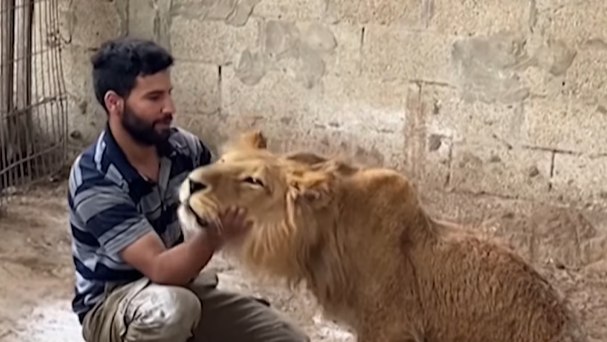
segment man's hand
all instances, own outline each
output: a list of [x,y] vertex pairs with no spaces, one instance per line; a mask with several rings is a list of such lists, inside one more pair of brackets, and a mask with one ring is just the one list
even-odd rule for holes
[[246,220],[246,210],[240,208],[230,207],[220,214],[218,222],[210,225],[208,228],[208,237],[213,240],[213,243],[216,244],[216,248],[220,249],[225,242],[232,239],[236,239],[243,235],[251,228],[252,223]]
[[245,210],[230,208],[220,214],[218,222],[194,235],[192,239],[170,249],[166,249],[160,237],[153,231],[145,235],[123,250],[121,254],[125,261],[130,264],[156,283],[164,284],[181,285],[185,284],[195,277],[211,258],[215,251],[219,250],[226,241],[240,237],[251,227],[251,222],[245,222],[246,214]]

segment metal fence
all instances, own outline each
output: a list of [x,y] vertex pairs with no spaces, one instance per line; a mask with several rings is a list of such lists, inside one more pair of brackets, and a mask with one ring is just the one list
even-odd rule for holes
[[67,123],[67,100],[62,67],[60,30],[60,21],[57,0],[0,0],[0,202],[0,211],[7,197],[14,189],[47,177],[58,171],[64,166],[66,153]]

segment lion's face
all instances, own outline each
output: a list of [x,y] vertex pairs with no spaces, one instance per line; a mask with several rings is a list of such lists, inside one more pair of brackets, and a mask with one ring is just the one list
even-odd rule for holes
[[180,189],[179,198],[182,203],[181,214],[189,228],[202,229],[209,221],[216,220],[218,213],[228,206],[235,206],[246,208],[251,218],[259,218],[275,217],[283,212],[287,190],[285,174],[275,159],[270,155],[265,155],[256,151],[248,151],[244,154],[238,150],[225,155],[217,162],[211,165],[193,170],[182,184]]
[[[203,229],[209,222],[217,220],[218,214],[229,206],[235,206],[247,209],[248,217],[253,223],[252,231],[238,244],[241,252],[246,254],[243,259],[252,263],[256,262],[275,266],[275,273],[287,273],[294,259],[307,257],[303,254],[289,260],[284,258],[289,248],[291,253],[298,253],[294,246],[298,246],[302,253],[309,253],[302,250],[315,245],[320,237],[322,228],[335,219],[335,203],[332,190],[337,184],[336,173],[317,167],[326,159],[310,154],[299,154],[288,156],[274,154],[265,148],[265,138],[258,132],[243,135],[237,142],[224,148],[218,162],[193,170],[181,185],[179,196],[181,203],[177,213],[186,230]],[[306,243],[301,244],[303,237]]]

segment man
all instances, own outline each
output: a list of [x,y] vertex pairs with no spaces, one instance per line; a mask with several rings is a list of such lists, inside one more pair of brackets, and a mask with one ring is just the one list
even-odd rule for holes
[[249,226],[242,211],[231,209],[221,215],[221,230],[211,226],[185,242],[176,215],[178,187],[191,169],[211,162],[211,152],[196,136],[182,129],[171,127],[174,111],[169,68],[174,64],[172,56],[164,49],[150,41],[131,39],[117,39],[104,43],[92,58],[94,91],[97,99],[107,113],[107,125],[93,144],[76,158],[70,173],[68,197],[76,279],[75,294],[72,305],[82,325],[85,341],[206,341],[210,342],[285,341],[309,341],[308,337],[282,319],[267,305],[253,298],[218,290],[216,276],[198,276],[224,240],[243,233]]

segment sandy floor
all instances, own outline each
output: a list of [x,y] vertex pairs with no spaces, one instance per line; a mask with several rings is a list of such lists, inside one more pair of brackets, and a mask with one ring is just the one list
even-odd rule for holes
[[[70,302],[73,288],[69,238],[65,204],[65,184],[38,189],[25,196],[14,197],[0,221],[0,341],[57,342],[81,341],[78,322],[70,310]],[[220,270],[220,286],[263,295],[270,299],[273,305],[294,319],[310,333],[313,341],[332,341],[336,342],[355,341],[350,334],[336,326],[323,320],[313,302],[305,295],[288,293],[281,289],[256,286],[253,282],[219,257],[211,264]],[[588,266],[571,270],[546,265],[542,270],[560,284],[562,288],[581,311],[584,322],[590,333],[592,341],[607,341],[607,266],[600,260]],[[599,247],[604,249],[607,245],[600,243]]]

